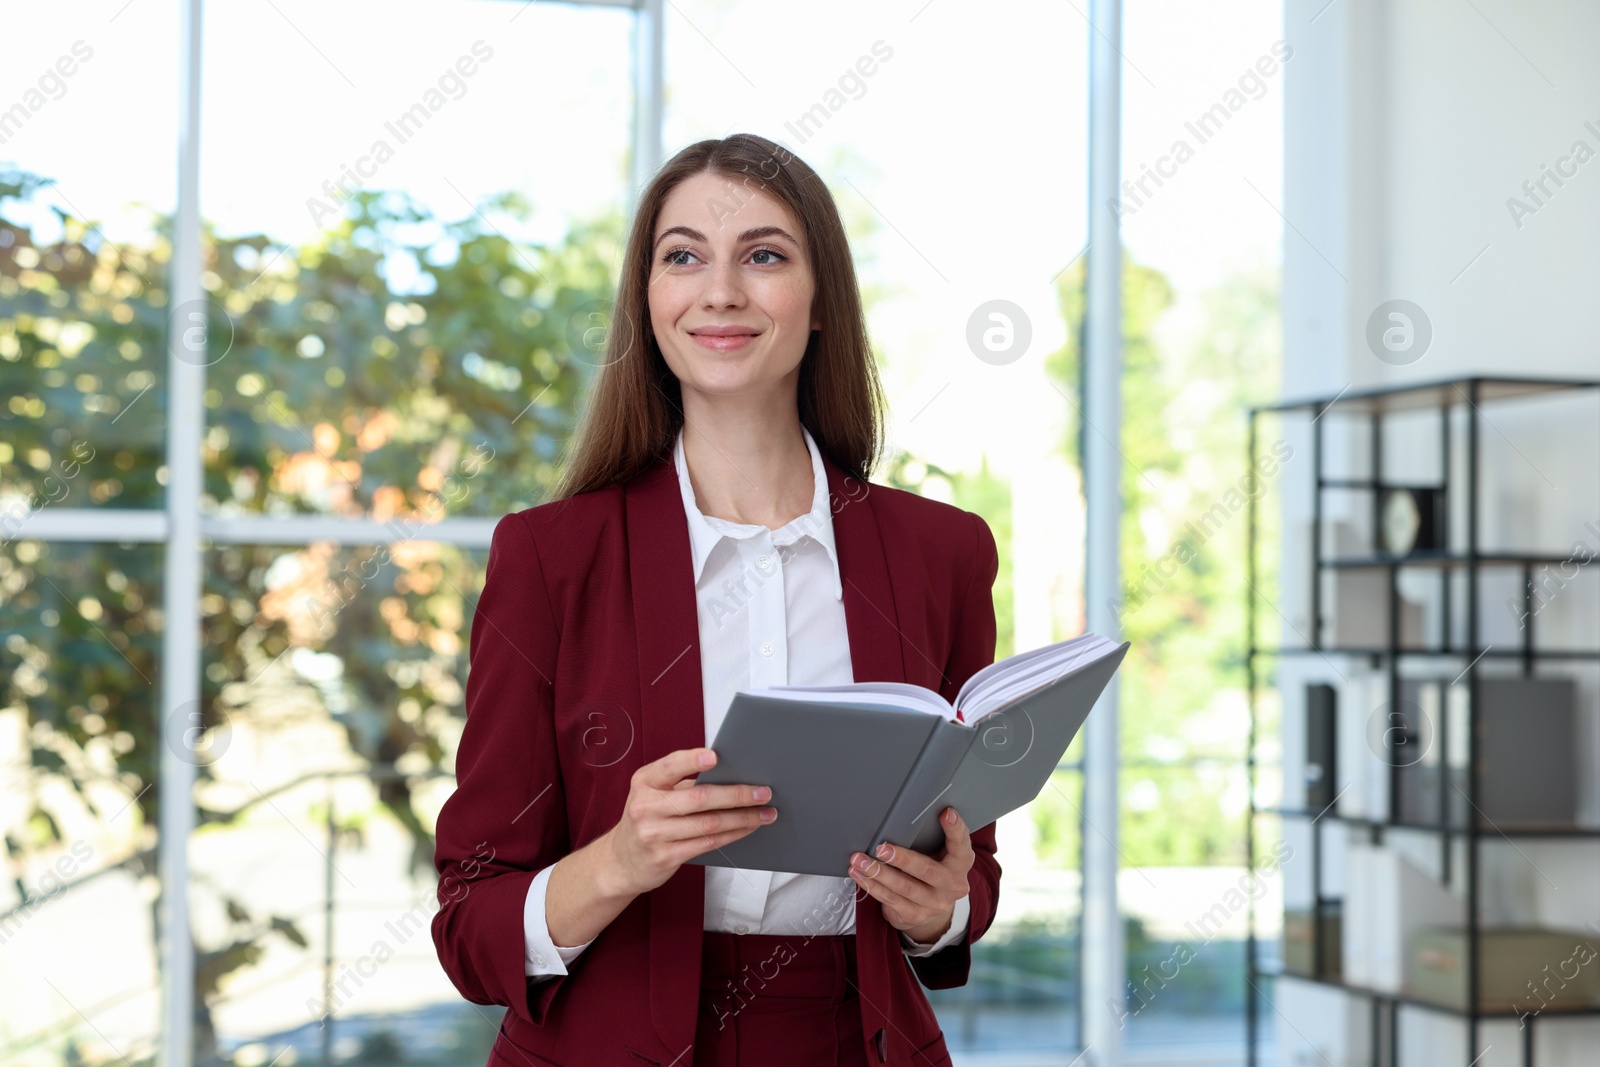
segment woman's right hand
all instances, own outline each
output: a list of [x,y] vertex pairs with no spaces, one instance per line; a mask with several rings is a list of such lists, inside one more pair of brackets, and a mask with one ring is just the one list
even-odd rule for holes
[[776,808],[762,806],[771,796],[769,787],[744,784],[696,784],[692,777],[716,764],[716,755],[710,747],[677,750],[639,768],[632,776],[623,816],[607,835],[615,871],[625,891],[634,896],[664,884],[681,865],[689,859],[743,837],[777,818]]

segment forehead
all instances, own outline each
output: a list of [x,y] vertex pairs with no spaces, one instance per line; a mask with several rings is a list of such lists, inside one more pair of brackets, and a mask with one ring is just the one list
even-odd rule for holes
[[780,200],[763,189],[753,177],[730,178],[720,174],[702,172],[680,182],[664,199],[655,227],[655,237],[671,226],[689,226],[703,233],[709,241],[734,240],[740,232],[759,226],[777,225],[801,239],[800,222]]

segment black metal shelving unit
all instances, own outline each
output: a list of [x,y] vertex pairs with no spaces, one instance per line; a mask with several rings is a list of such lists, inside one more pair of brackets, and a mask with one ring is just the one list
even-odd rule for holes
[[[1600,829],[1580,826],[1530,829],[1486,829],[1475,813],[1481,795],[1479,737],[1475,726],[1479,705],[1479,666],[1486,660],[1515,658],[1528,676],[1539,659],[1600,662],[1600,649],[1535,649],[1533,618],[1534,571],[1567,560],[1544,553],[1519,554],[1480,551],[1480,452],[1484,403],[1600,389],[1600,380],[1472,377],[1394,387],[1344,391],[1334,396],[1250,408],[1247,465],[1254,472],[1263,416],[1309,415],[1314,486],[1310,527],[1310,633],[1301,647],[1258,645],[1258,492],[1247,496],[1247,683],[1249,707],[1247,861],[1254,866],[1257,818],[1302,819],[1310,824],[1311,847],[1313,972],[1322,971],[1320,917],[1327,904],[1321,879],[1322,830],[1315,824],[1320,818],[1366,831],[1375,844],[1390,830],[1438,834],[1446,878],[1454,841],[1465,842],[1465,1007],[1262,966],[1257,948],[1255,898],[1251,895],[1248,914],[1246,1015],[1248,1067],[1257,1067],[1262,977],[1308,982],[1367,998],[1371,1008],[1371,1064],[1398,1067],[1399,1007],[1416,1007],[1466,1021],[1469,1049],[1479,1050],[1479,1025],[1484,1020],[1517,1017],[1512,1009],[1485,1008],[1480,997],[1480,842],[1488,837],[1600,840]],[[1387,672],[1391,699],[1398,699],[1401,661],[1411,658],[1464,661],[1467,686],[1467,798],[1474,811],[1460,827],[1441,815],[1441,824],[1403,823],[1396,816],[1398,763],[1392,759],[1387,819],[1348,818],[1332,811],[1257,806],[1258,701],[1273,658],[1296,656],[1360,656]],[[1460,551],[1419,552],[1409,555],[1324,556],[1324,493],[1329,490],[1370,491],[1374,540],[1379,528],[1381,491],[1410,484],[1383,480],[1385,415],[1436,410],[1439,416],[1440,470],[1433,488],[1444,491],[1446,516],[1451,514],[1453,458],[1452,411],[1465,405],[1464,545]],[[1322,590],[1324,572],[1359,568],[1387,572],[1388,635],[1384,647],[1343,647],[1322,644],[1325,619]],[[1519,648],[1483,647],[1480,632],[1480,574],[1484,569],[1521,569],[1526,623]],[[1430,647],[1402,647],[1398,575],[1403,568],[1437,570],[1442,608],[1437,641]],[[1366,417],[1370,436],[1367,478],[1327,476],[1324,414]],[[1452,645],[1452,576],[1465,572],[1465,641]],[[1523,1067],[1533,1067],[1535,1025],[1521,1027]],[[1600,1004],[1543,1012],[1555,1016],[1600,1015]],[[1447,716],[1441,716],[1437,744],[1444,747]],[[1449,774],[1440,774],[1441,803]]]

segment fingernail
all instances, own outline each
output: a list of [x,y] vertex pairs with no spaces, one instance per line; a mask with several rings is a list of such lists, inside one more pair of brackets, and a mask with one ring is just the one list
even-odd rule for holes
[[757,802],[764,802],[770,798],[771,794],[770,788],[766,787],[756,787],[754,790],[754,797]]
[[884,843],[879,846],[876,853],[880,859],[887,860],[892,859],[894,853],[892,848],[888,843]]
[[715,755],[711,752],[707,752],[700,755],[698,759],[699,765],[703,767],[711,767],[715,760]]
[[865,855],[857,854],[853,861],[854,866],[860,870],[865,871],[869,865],[869,861]]
[[777,814],[775,808],[763,808],[759,814],[762,822],[769,823],[775,820]]

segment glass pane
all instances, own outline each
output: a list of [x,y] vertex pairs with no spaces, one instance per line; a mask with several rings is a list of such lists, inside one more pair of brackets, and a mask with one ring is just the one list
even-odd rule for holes
[[1248,708],[1244,659],[1250,579],[1261,633],[1277,646],[1302,609],[1278,595],[1275,565],[1247,575],[1247,533],[1253,501],[1258,537],[1276,537],[1280,499],[1303,471],[1311,453],[1272,419],[1260,424],[1254,470],[1246,454],[1248,406],[1278,398],[1282,358],[1281,291],[1283,95],[1293,50],[1285,43],[1283,4],[1252,0],[1208,10],[1169,0],[1145,0],[1125,6],[1121,180],[1112,205],[1124,245],[1122,559],[1119,623],[1132,648],[1121,671],[1122,869],[1118,882],[1128,923],[1125,1042],[1145,1063],[1243,1062],[1245,1039],[1245,916],[1254,893],[1262,936],[1277,937],[1279,879],[1260,873],[1271,843],[1258,836],[1257,864],[1246,860]]
[[1082,775],[1074,770],[1057,771],[1035,802],[997,822],[997,857],[1003,870],[1001,898],[995,924],[973,948],[970,978],[964,987],[927,991],[950,1046],[1016,1056],[1015,1062],[1034,1062],[1082,1044],[1078,1013],[1080,996],[1081,840]]
[[6,964],[0,968],[0,1049],[6,1062],[106,1062],[149,1055],[158,1025],[159,997],[153,930],[155,777],[161,751],[155,732],[161,629],[162,566],[160,546],[14,541],[0,550],[0,782],[0,826],[7,853],[8,875],[0,889],[0,939]]
[[[1087,22],[1073,5],[874,5],[822,0],[796,20],[757,0],[678,0],[666,25],[666,151],[740,131],[765,135],[799,156],[828,183],[845,224],[888,399],[889,458],[872,478],[976,510],[990,523],[1002,557],[996,595],[999,656],[1031,648],[1082,630],[1080,555],[1082,523],[1069,430],[1071,384],[1045,364],[1072,336],[1063,310],[1079,293],[1078,252],[1085,245]],[[973,951],[972,977],[966,988],[929,991],[954,1054],[1037,1056],[1070,1062],[1079,1051],[1076,928],[1079,905],[1076,847],[1079,777],[1061,786],[1072,805],[1048,789],[1032,811],[1002,819],[1000,915]],[[1019,343],[1004,352],[974,341],[1003,309]],[[1051,842],[1072,841],[1070,860]]]
[[1123,865],[1118,884],[1125,921],[1125,956],[1129,983],[1122,1021],[1127,1045],[1170,1056],[1174,1046],[1186,1046],[1197,1061],[1203,1053],[1221,1062],[1242,1052],[1245,940],[1253,900],[1259,935],[1275,938],[1281,913],[1281,887],[1276,861],[1247,866],[1244,859],[1245,773],[1238,760],[1196,761],[1167,766],[1145,761],[1125,765],[1123,773]]
[[[431,835],[437,811],[454,785],[446,770],[462,724],[469,627],[488,553],[419,540],[376,546],[221,546],[207,553],[204,598],[205,687],[214,723],[198,796],[209,823],[192,843],[196,935],[203,950],[244,939],[252,948],[216,960],[209,1021],[220,1046],[265,1063],[290,1046],[302,1062],[320,1062],[325,1036],[335,1060],[375,1056],[398,1041],[412,1062],[447,1063],[485,1056],[494,1031],[475,1006],[462,1002],[437,963],[427,926],[436,908]],[[331,921],[333,964],[324,961]]]
[[[541,500],[599,355],[627,196],[632,92],[629,12],[463,0],[407,4],[294,0],[273,6],[223,5],[207,13],[202,204],[208,223],[206,508],[219,514],[303,512],[388,517],[498,516]],[[493,472],[461,497],[449,495],[445,483],[465,467]],[[273,82],[271,108],[261,107],[263,69],[295,72]]]
[[[167,321],[167,268],[176,173],[177,85],[176,70],[176,2],[159,0],[129,6],[123,1],[64,5],[10,5],[4,16],[6,36],[27,59],[0,65],[0,260],[0,510],[7,537],[24,536],[27,517],[44,507],[158,508],[162,503]],[[139,122],[129,122],[126,111],[130,86],[138,86]]]

